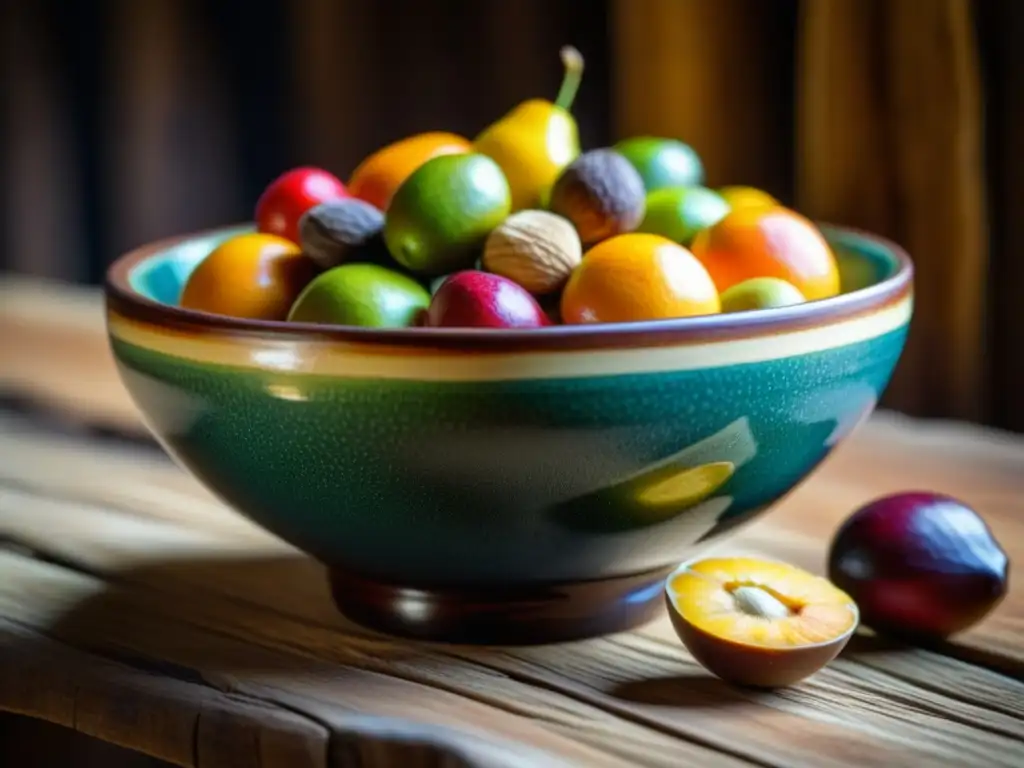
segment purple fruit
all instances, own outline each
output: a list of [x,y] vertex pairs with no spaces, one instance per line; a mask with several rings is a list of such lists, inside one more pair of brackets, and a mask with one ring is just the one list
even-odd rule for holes
[[863,623],[883,633],[920,637],[944,637],[963,630],[982,620],[1003,598],[1007,592],[1009,559],[982,518],[972,508],[949,496],[926,492],[906,492],[874,500],[856,511],[840,526],[831,544],[828,562],[829,578],[857,602]]
[[550,320],[531,294],[513,281],[498,275],[476,270],[466,270],[447,277],[435,291],[427,311],[425,324],[432,327],[489,328],[535,328],[550,325]]

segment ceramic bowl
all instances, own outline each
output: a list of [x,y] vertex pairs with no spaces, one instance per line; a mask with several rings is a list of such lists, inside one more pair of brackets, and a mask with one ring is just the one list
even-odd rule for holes
[[328,566],[337,606],[354,621],[385,632],[441,640],[509,643],[571,639],[623,629],[650,619],[660,609],[663,577],[700,544],[756,516],[802,481],[873,410],[900,356],[912,314],[912,265],[901,249],[874,236],[823,226],[841,262],[842,295],[794,307],[666,321],[512,331],[440,329],[383,330],[239,320],[175,307],[189,271],[218,243],[249,228],[235,227],[149,245],[120,258],[108,272],[107,327],[121,377],[152,432],[173,458],[234,509]]

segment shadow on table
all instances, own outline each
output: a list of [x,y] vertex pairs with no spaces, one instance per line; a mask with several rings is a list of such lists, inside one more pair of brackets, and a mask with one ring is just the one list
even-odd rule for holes
[[172,768],[172,764],[101,740],[78,732],[70,728],[34,719],[29,717],[0,712],[0,765],[13,766],[20,768],[53,768],[57,766],[68,766],[72,768]]
[[704,672],[695,671],[688,674],[673,675],[621,683],[611,690],[611,695],[623,701],[641,705],[676,708],[713,707],[748,704],[760,694],[756,692],[738,689]]
[[[504,673],[511,664],[525,671],[515,676],[570,695],[581,680],[571,664],[572,657],[585,652],[603,665],[629,672],[636,668],[616,664],[617,646],[607,638],[548,646],[487,648],[401,641],[367,630],[343,618],[332,602],[323,567],[299,554],[257,558],[193,557],[150,562],[115,574],[102,574],[106,585],[75,604],[51,624],[46,633],[77,646],[97,647],[103,654],[129,664],[176,677],[216,684],[218,680],[269,682],[282,675],[314,676],[328,670],[332,680],[365,670],[403,677],[452,675],[452,681],[472,663]],[[733,688],[697,669],[680,647],[678,674],[664,675],[665,661],[661,655],[650,679],[610,680],[595,674],[586,698],[629,706],[705,707],[749,703],[751,694]],[[56,564],[82,572],[85,568],[64,562]]]
[[[333,609],[322,567],[302,556],[180,558],[152,562],[100,575],[86,565],[34,553],[34,566],[23,549],[14,555],[27,559],[24,568],[40,577],[29,582],[45,604],[25,611],[24,617],[48,615],[65,595],[82,596],[51,621],[32,627],[37,637],[14,638],[20,666],[64,680],[77,708],[80,691],[91,720],[109,726],[109,741],[131,746],[158,730],[148,753],[166,743],[176,748],[195,738],[195,750],[210,750],[223,758],[228,748],[263,749],[257,732],[285,733],[280,744],[268,747],[275,755],[311,728],[327,727],[330,758],[339,764],[370,765],[387,755],[397,765],[491,765],[518,768],[542,764],[561,765],[535,745],[464,732],[451,696],[465,690],[465,726],[487,731],[487,721],[474,722],[474,709],[487,701],[487,690],[473,689],[474,679],[457,677],[458,659],[441,657],[426,647],[394,642],[350,624]],[[191,730],[206,722],[202,737]],[[42,690],[61,686],[41,681]]]
[[73,563],[36,554],[38,558],[77,572],[80,579],[100,579],[96,589],[59,616],[46,632],[81,648],[85,644],[98,647],[104,654],[139,666],[146,658],[163,667],[169,661],[204,674],[208,671],[231,674],[296,666],[295,651],[343,657],[349,649],[343,639],[372,638],[374,634],[348,621],[334,609],[321,565],[301,555],[181,557],[156,560],[115,572],[95,573],[89,564]]
[[898,640],[878,635],[867,629],[861,627],[850,639],[840,657],[847,658],[869,657],[873,655],[907,651],[907,644]]

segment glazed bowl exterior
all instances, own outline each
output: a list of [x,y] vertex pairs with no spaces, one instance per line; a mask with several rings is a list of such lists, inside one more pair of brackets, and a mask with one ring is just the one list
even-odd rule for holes
[[109,338],[123,381],[156,438],[177,461],[238,512],[332,568],[388,584],[480,589],[581,582],[670,569],[703,542],[757,515],[803,480],[873,410],[901,354],[912,313],[912,266],[898,247],[874,237],[834,227],[822,227],[840,259],[845,292],[840,297],[784,309],[657,322],[515,331],[428,329],[378,330],[237,320],[174,307],[183,284],[193,266],[219,242],[249,227],[235,227],[151,245],[120,258],[107,277]]

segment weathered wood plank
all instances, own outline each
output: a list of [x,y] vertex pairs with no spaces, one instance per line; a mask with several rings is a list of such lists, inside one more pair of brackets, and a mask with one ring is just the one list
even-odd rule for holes
[[4,275],[0,282],[0,389],[15,392],[44,404],[67,416],[106,428],[138,433],[142,426],[127,394],[119,380],[107,341],[100,293],[95,289]]
[[[44,702],[56,722],[84,705],[91,715],[80,722],[118,742],[144,738],[186,766],[188,707],[163,701],[163,682],[258,711],[200,709],[193,738],[211,765],[272,765],[290,750],[314,746],[313,753],[284,764],[315,764],[319,734],[329,739],[328,764],[372,764],[387,757],[404,765],[434,765],[443,758],[457,765],[712,765],[845,766],[870,762],[887,765],[1016,765],[1024,763],[1024,684],[1024,600],[1024,591],[1015,588],[988,620],[931,653],[859,636],[836,662],[800,686],[773,693],[746,693],[709,678],[683,650],[665,620],[634,633],[548,648],[488,650],[397,643],[346,623],[332,607],[320,567],[227,509],[158,452],[53,433],[0,412],[0,537],[55,559],[47,563],[10,552],[0,555],[0,617],[17,620],[19,631],[52,634],[70,654],[100,654],[123,675],[143,675],[158,700],[122,713],[117,703],[135,695],[127,678],[75,687],[73,673],[40,687],[55,700]],[[958,495],[981,510],[1014,560],[1024,558],[1024,439],[966,425],[925,423],[880,413],[838,451],[815,476],[760,520],[712,548],[766,554],[821,572],[829,536],[844,515],[860,503],[886,492],[921,486]],[[80,423],[139,433],[139,419],[112,370],[96,294],[58,291],[44,284],[0,282],[0,390],[30,395]],[[0,653],[0,710],[12,668]],[[263,710],[299,719],[265,728]],[[159,675],[137,667],[160,663],[176,664],[175,674]],[[23,682],[16,692],[41,712]],[[980,661],[1004,675],[949,656]],[[130,717],[154,719],[132,730]]]
[[[932,488],[963,498],[983,514],[1014,562],[1024,562],[1024,438],[968,425],[922,422],[888,413],[879,415],[833,454],[823,467],[772,511],[733,536],[711,545],[711,550],[751,551],[784,559],[818,573],[823,571],[828,539],[846,514],[877,495],[912,488]],[[37,494],[57,495],[174,522],[191,529],[216,530],[235,537],[237,546],[293,553],[289,546],[271,542],[259,528],[225,509],[213,496],[155,451],[147,453],[132,447],[107,446],[101,453],[91,441],[81,438],[58,438],[24,420],[0,414],[0,483],[23,487]],[[947,652],[1024,676],[1024,589],[1011,589],[1005,600],[985,621],[942,646]],[[120,478],[118,483],[107,482],[110,475]]]
[[[441,649],[401,644],[357,631],[332,612],[321,578],[304,560],[284,554],[261,561],[239,561],[237,552],[216,553],[220,533],[189,531],[198,555],[187,559],[181,534],[172,559],[157,560],[152,548],[159,548],[171,523],[9,491],[0,497],[0,520],[17,529],[19,539],[94,572],[116,575],[118,580],[160,593],[160,611],[226,636],[339,665],[358,668],[463,695],[494,706],[516,700],[516,713],[550,722],[556,713],[573,712],[575,721],[603,734],[602,748],[629,754],[644,764],[671,765],[672,751],[648,731],[631,736],[637,725],[767,765],[847,765],[862,758],[888,765],[907,765],[924,759],[935,765],[962,765],[966,759],[1009,765],[1024,754],[1023,732],[1017,712],[1006,710],[1005,700],[1024,700],[1024,685],[1003,676],[931,653],[902,649],[888,665],[899,665],[896,675],[872,653],[884,648],[866,640],[809,682],[775,694],[751,694],[730,689],[705,675],[660,622],[640,633],[539,649]],[[83,610],[95,633],[96,613],[135,617],[154,600],[117,594],[115,607],[109,589],[99,601],[89,600]],[[954,691],[936,690],[933,679],[956,679]],[[52,530],[66,520],[67,541],[52,541]],[[83,603],[70,586],[60,597],[75,607]],[[248,582],[246,591],[239,590],[240,579],[229,574],[240,564]],[[0,601],[1,612],[23,610]],[[149,551],[153,559],[139,558],[138,551]]]
[[55,642],[28,628],[0,618],[0,709],[45,720],[180,766],[291,766],[295,768],[324,768],[327,764],[328,728],[287,710],[226,694],[209,687],[134,668]]
[[[742,532],[733,542],[724,542],[724,546],[750,546],[817,572],[823,572],[829,539],[844,517],[859,505],[884,494],[913,489],[941,491],[965,500],[984,517],[1014,564],[1024,563],[1024,437],[960,423],[929,422],[883,413],[836,452],[821,469],[774,510]],[[1006,598],[987,619],[941,646],[943,650],[1024,677],[1024,588],[1016,587],[1013,578]]]
[[[443,658],[419,666],[419,651],[376,640],[355,646],[344,635],[276,616],[258,607],[233,605],[194,593],[189,597],[117,585],[56,565],[0,552],[0,614],[69,643],[117,658],[137,658],[175,663],[221,691],[298,711],[324,724],[363,749],[377,749],[376,742],[406,741],[481,758],[471,766],[558,766],[566,763],[590,766],[707,764],[746,765],[745,761],[725,759],[716,752],[614,719],[599,710],[553,696],[483,667],[462,679]],[[388,757],[398,765],[416,765],[397,753]],[[318,655],[302,637],[317,637]],[[277,631],[261,635],[259,627],[265,624]],[[221,610],[229,611],[225,622],[216,616]]]

